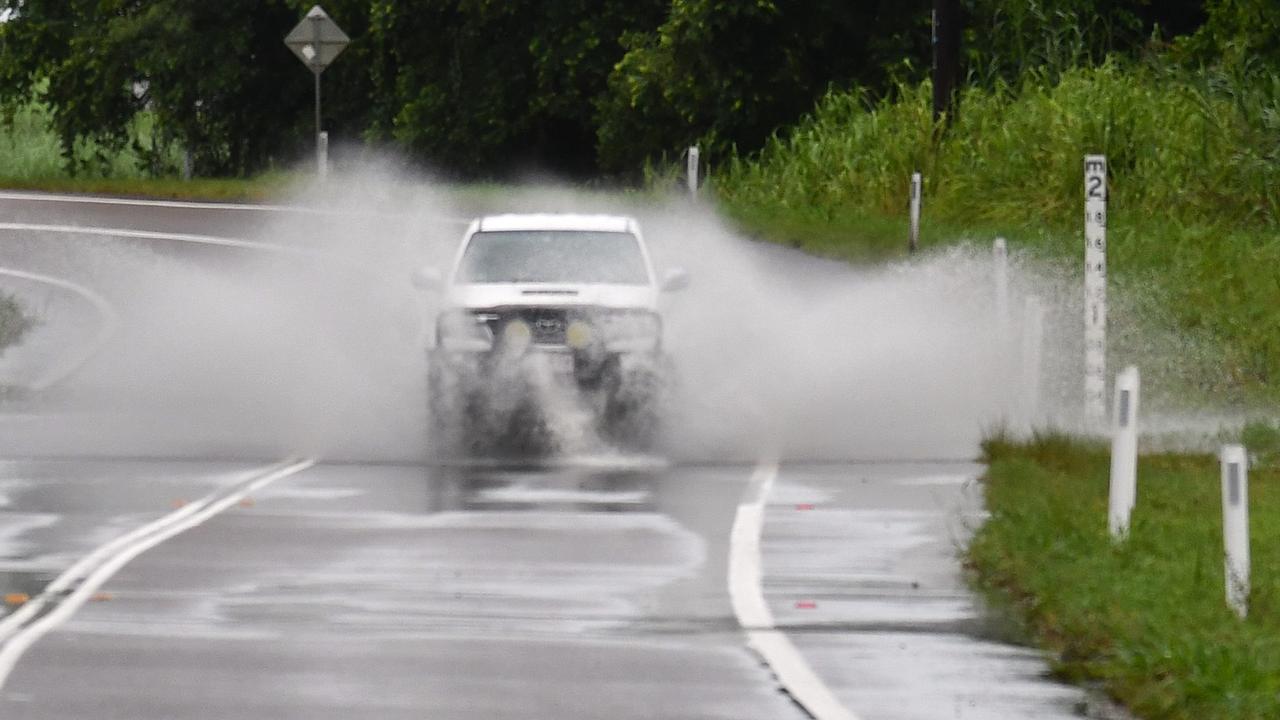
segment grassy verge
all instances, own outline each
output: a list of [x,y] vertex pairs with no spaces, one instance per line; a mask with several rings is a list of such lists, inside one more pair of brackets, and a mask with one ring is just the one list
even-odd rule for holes
[[1055,671],[1066,679],[1096,682],[1142,717],[1195,720],[1280,717],[1280,473],[1274,466],[1250,472],[1253,567],[1252,612],[1247,620],[1238,620],[1225,606],[1218,465],[1211,456],[1154,455],[1140,459],[1139,497],[1128,542],[1114,547],[1106,532],[1108,458],[1107,449],[1058,436],[1040,436],[1021,444],[997,438],[984,444],[989,468],[984,487],[991,518],[977,533],[967,555],[978,584],[1025,626],[1031,636],[1053,654]]
[[[191,200],[230,201],[261,201],[281,196],[295,177],[287,173],[274,172],[247,179],[196,179],[187,181],[175,176],[155,176],[146,170],[135,149],[107,150],[88,140],[78,143],[73,154],[80,169],[74,176],[69,173],[59,140],[52,130],[48,108],[34,101],[15,111],[11,122],[0,125],[0,189],[85,193],[120,196]],[[154,133],[151,119],[144,113],[133,124],[133,141],[143,147],[150,147]],[[171,168],[181,165],[180,152],[171,147],[164,164]]]

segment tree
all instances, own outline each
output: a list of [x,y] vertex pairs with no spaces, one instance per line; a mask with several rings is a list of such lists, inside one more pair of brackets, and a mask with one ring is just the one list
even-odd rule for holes
[[558,0],[550,2],[487,0],[376,0],[369,14],[375,65],[370,72],[379,107],[369,135],[376,139],[394,139],[421,159],[450,174],[463,177],[490,176],[538,168],[580,177],[595,172],[593,102],[606,86],[607,76],[622,54],[622,35],[656,25],[666,5],[658,0]]
[[131,123],[142,110],[154,114],[158,143],[137,148],[154,163],[162,159],[164,147],[174,142],[192,152],[197,171],[206,174],[244,174],[285,158],[307,135],[300,129],[309,98],[309,80],[280,41],[286,31],[300,18],[296,5],[282,0],[146,0],[0,0],[0,7],[12,15],[0,28],[0,99],[10,109],[36,96],[48,104],[69,165],[77,139],[92,138],[108,149],[118,149],[131,142]]
[[628,172],[646,161],[700,140],[712,157],[733,148],[749,150],[759,147],[771,133],[811,110],[816,99],[832,85],[864,84],[883,87],[893,67],[926,68],[928,55],[928,2],[917,0],[852,3],[836,0],[805,2],[782,0],[672,0],[666,21],[654,31],[632,33],[626,37],[627,52],[609,78],[609,92],[598,105],[598,150],[603,167],[616,171]]

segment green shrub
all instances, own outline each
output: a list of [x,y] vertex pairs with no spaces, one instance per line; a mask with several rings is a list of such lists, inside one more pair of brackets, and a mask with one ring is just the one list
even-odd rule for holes
[[6,348],[19,342],[23,337],[35,324],[35,320],[24,312],[22,306],[11,296],[0,292],[0,355]]

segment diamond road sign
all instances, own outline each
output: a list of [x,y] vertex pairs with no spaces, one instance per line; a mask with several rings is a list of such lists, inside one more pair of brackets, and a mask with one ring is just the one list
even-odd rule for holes
[[339,28],[322,8],[317,5],[310,10],[307,15],[285,38],[285,44],[318,76],[342,51],[350,42],[349,37]]

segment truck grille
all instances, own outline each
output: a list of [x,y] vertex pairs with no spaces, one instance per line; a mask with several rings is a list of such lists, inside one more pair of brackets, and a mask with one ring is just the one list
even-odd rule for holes
[[496,337],[501,331],[501,326],[514,319],[519,319],[526,323],[532,331],[532,343],[543,345],[562,345],[566,343],[567,314],[565,310],[549,308],[507,308],[491,313],[495,318],[488,323]]

